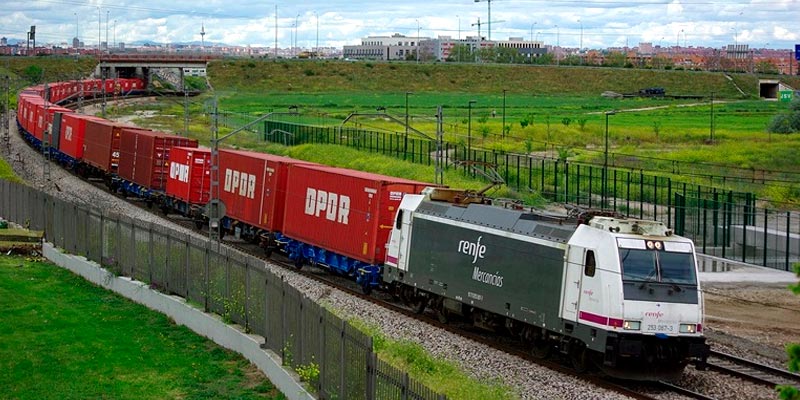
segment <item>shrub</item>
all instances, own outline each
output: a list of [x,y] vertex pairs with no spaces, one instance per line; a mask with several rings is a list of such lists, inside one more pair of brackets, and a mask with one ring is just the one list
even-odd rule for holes
[[800,132],[800,99],[796,98],[790,103],[788,111],[776,115],[770,122],[767,127],[767,131],[771,133],[782,133],[786,134]]

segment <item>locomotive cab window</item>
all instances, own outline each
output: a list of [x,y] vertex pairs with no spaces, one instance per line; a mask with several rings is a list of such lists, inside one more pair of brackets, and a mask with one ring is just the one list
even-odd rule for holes
[[654,242],[648,240],[619,240],[619,250],[623,279],[625,281],[657,282],[675,284],[696,284],[695,262],[691,248],[682,243]]
[[592,277],[595,275],[596,265],[595,254],[593,250],[587,250],[585,258],[584,267],[584,274],[587,276]]
[[395,228],[396,229],[401,229],[402,223],[403,211],[402,209],[398,211],[396,219]]

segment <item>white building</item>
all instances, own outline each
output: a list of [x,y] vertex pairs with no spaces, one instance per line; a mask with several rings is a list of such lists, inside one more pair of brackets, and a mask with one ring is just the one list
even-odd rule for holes
[[425,37],[409,37],[399,34],[395,34],[391,36],[372,36],[363,38],[360,45],[343,46],[343,57],[347,59],[362,60],[380,60],[384,61],[393,60],[405,60],[416,59],[419,43],[430,39]]
[[537,57],[547,53],[547,50],[542,42],[538,41],[527,41],[522,38],[510,38],[504,41],[487,41],[484,37],[472,36],[468,36],[464,39],[454,39],[449,36],[441,36],[436,39],[425,40],[421,42],[422,49],[421,54],[424,59],[433,59],[439,61],[447,61],[456,46],[460,45],[467,46],[472,53],[487,48],[511,48],[516,49],[518,53],[528,58],[533,57]]

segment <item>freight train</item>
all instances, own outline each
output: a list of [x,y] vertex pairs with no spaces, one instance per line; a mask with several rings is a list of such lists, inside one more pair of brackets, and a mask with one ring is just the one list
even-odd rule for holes
[[[658,222],[621,218],[603,214],[555,215],[509,203],[493,206],[491,199],[426,183],[321,165],[258,152],[219,149],[219,199],[228,211],[220,223],[223,232],[264,245],[268,252],[280,250],[299,268],[308,263],[354,279],[366,293],[377,288],[388,291],[418,312],[432,310],[443,322],[453,318],[467,319],[477,327],[518,337],[535,357],[565,354],[579,371],[595,366],[611,375],[631,379],[675,379],[689,362],[704,366],[709,350],[703,334],[703,299],[698,278],[694,244]],[[196,219],[199,228],[208,222],[202,210],[210,200],[211,150],[198,147],[197,141],[165,133],[146,130],[75,113],[44,101],[35,90],[21,93],[17,120],[21,132],[31,144],[47,150],[60,163],[85,175],[100,177],[115,191],[143,199],[169,213],[176,212]]]

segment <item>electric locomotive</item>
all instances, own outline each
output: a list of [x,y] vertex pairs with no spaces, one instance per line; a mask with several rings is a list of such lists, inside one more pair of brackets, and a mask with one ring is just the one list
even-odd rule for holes
[[694,246],[691,240],[675,235],[660,222],[599,216],[577,219],[513,207],[507,208],[490,205],[483,200],[470,204],[455,204],[434,200],[443,190],[427,189],[423,195],[406,195],[399,208],[389,241],[383,274],[384,284],[419,312],[429,307],[444,321],[456,315],[471,319],[474,325],[496,332],[506,332],[519,337],[535,356],[546,357],[554,353],[566,354],[576,369],[581,370],[596,366],[609,375],[629,379],[676,379],[689,362],[705,363],[709,349],[703,334],[703,300],[699,285]]

